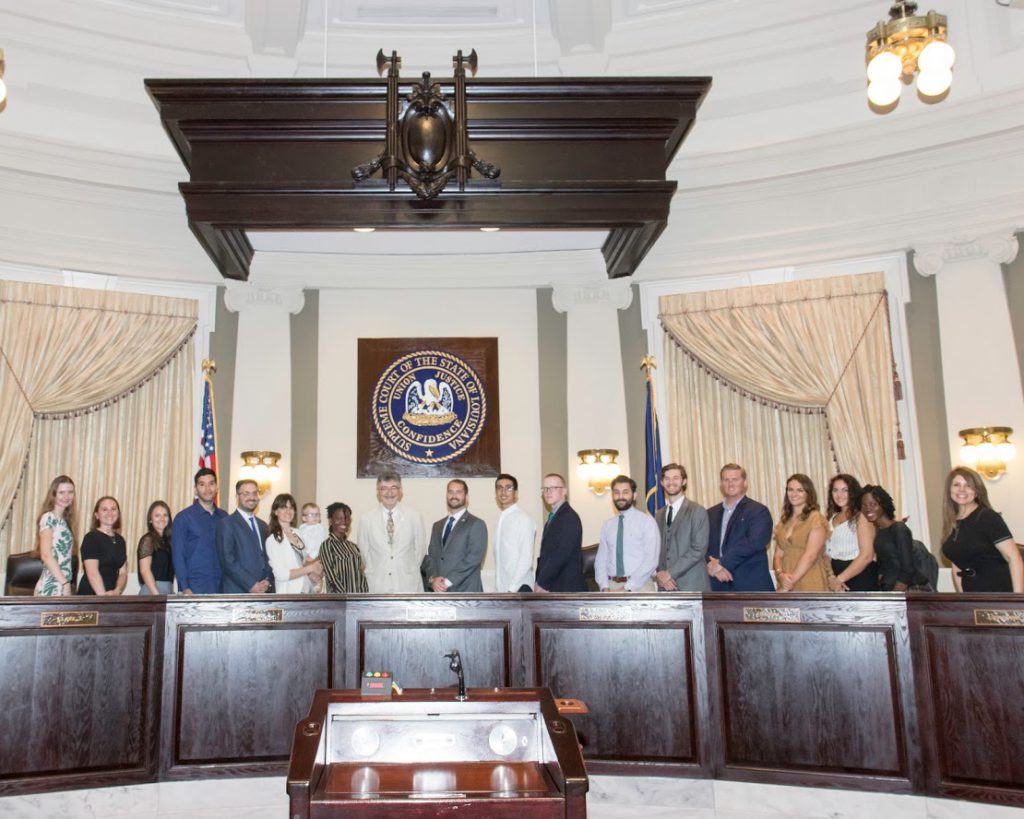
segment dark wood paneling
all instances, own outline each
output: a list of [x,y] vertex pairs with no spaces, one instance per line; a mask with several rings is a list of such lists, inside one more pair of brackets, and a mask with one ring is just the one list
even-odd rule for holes
[[[32,605],[31,597],[20,607],[4,607],[0,619],[0,688],[3,706],[0,710],[0,794],[66,787],[78,787],[154,780],[156,772],[156,717],[160,686],[159,665],[163,653],[162,610],[124,600],[81,603],[60,601]],[[93,625],[42,627],[41,616],[51,611],[88,617]]]
[[239,598],[201,600],[173,599],[167,603],[167,659],[164,670],[162,771],[167,778],[239,774],[247,775],[280,773],[286,768],[294,725],[302,718],[316,689],[336,686],[339,673],[337,644],[344,618],[344,603],[323,598]]
[[[610,278],[631,275],[664,229],[677,182],[666,178],[667,166],[691,127],[711,83],[710,78],[662,78],[472,79],[466,82],[468,139],[479,157],[502,168],[500,177],[493,181],[472,173],[463,192],[454,184],[431,200],[419,200],[403,182],[392,192],[379,176],[355,184],[349,172],[378,155],[385,146],[385,80],[146,80],[146,87],[190,176],[181,188],[191,229],[225,278],[247,279],[252,253],[246,230],[343,230],[369,225],[389,229],[422,228],[593,229],[610,231],[602,251]],[[400,84],[400,94],[411,91],[412,78]],[[452,95],[451,80],[441,84]]]
[[630,595],[602,595],[598,597],[531,601],[525,613],[533,639],[530,685],[550,687],[556,697],[582,698],[591,713],[572,717],[591,770],[626,771],[641,760],[677,774],[704,775],[707,757],[700,729],[705,717],[702,705],[706,700],[703,678],[703,642],[699,599],[670,596],[647,598]]
[[[934,596],[914,601],[911,611],[911,624],[915,647],[915,671],[919,682],[917,694],[926,765],[926,785],[928,792],[954,798],[981,799],[1002,804],[1024,806],[1024,757],[1021,753],[1024,716],[1024,609],[1017,595],[973,595],[954,598]],[[1004,615],[1006,626],[997,624]]]
[[512,660],[522,643],[521,608],[517,598],[459,595],[449,597],[425,595],[405,598],[369,597],[349,601],[346,642],[355,647],[354,663],[346,668],[346,686],[358,687],[358,674],[365,669],[393,671],[397,682],[404,687],[447,687],[455,684],[456,678],[443,655],[456,648],[461,654],[467,687],[507,687],[523,684],[522,659]]
[[[291,737],[317,687],[355,687],[361,665],[389,665],[403,685],[449,686],[455,681],[442,654],[455,647],[462,653],[470,686],[550,686],[556,695],[583,698],[591,714],[576,718],[591,773],[702,776],[774,783],[922,793],[1024,806],[1024,768],[1017,741],[1024,733],[1024,607],[1018,595],[905,595],[610,595],[586,594],[231,598],[129,598],[89,601],[6,598],[0,604],[0,794],[214,776],[280,774],[285,768]],[[72,615],[56,628],[43,628],[41,614]],[[72,627],[73,616],[96,611],[95,625]]]
[[179,671],[176,689],[178,693],[175,764],[199,764],[240,761],[285,761],[290,753],[290,734],[308,706],[313,690],[333,686],[330,670],[330,632],[327,627],[293,625],[253,626],[222,628],[187,627],[179,630]]
[[[917,729],[912,700],[913,683],[904,603],[901,597],[861,596],[789,596],[768,600],[730,596],[705,600],[710,685],[714,693],[712,702],[716,775],[767,782],[854,787],[902,792],[911,792],[920,779]],[[771,618],[793,621],[771,623]]]

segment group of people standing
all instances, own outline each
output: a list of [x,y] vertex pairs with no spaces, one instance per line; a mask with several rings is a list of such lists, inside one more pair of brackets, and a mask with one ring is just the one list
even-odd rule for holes
[[[622,474],[610,484],[615,514],[602,526],[593,575],[601,591],[684,591],[817,592],[930,590],[930,581],[915,563],[913,535],[897,516],[891,496],[879,485],[862,486],[852,475],[838,474],[830,480],[824,514],[811,478],[795,473],[787,481],[779,519],[774,526],[769,508],[747,496],[747,474],[737,463],[720,469],[721,502],[707,509],[686,498],[687,471],[675,462],[662,468],[660,480],[667,504],[653,517],[637,508],[637,484]],[[287,492],[274,497],[267,523],[255,515],[261,496],[254,480],[236,483],[237,510],[231,515],[216,505],[217,477],[211,469],[199,469],[194,478],[195,501],[173,517],[166,502],[154,501],[147,512],[147,530],[137,546],[140,594],[162,594],[189,594],[482,592],[481,569],[488,546],[487,524],[468,510],[469,488],[460,478],[447,482],[445,498],[447,515],[434,522],[428,539],[419,512],[403,503],[402,476],[386,471],[376,481],[378,505],[361,516],[355,542],[351,541],[352,509],[342,502],[327,506],[325,526],[317,504],[306,503],[299,512],[295,499]],[[541,489],[547,512],[534,562],[538,524],[518,505],[519,480],[505,472],[495,479],[495,500],[500,512],[493,541],[496,588],[499,592],[585,592],[581,519],[568,503],[566,480],[556,472],[544,476]],[[959,466],[946,477],[943,546],[958,591],[1024,592],[1024,560],[1001,516],[991,508],[981,475]],[[35,594],[56,596],[76,593],[73,567],[75,486],[66,475],[52,481],[39,517],[39,550],[43,568]],[[89,532],[82,538],[79,594],[119,595],[127,584],[127,553],[117,499],[106,495],[95,503]]]

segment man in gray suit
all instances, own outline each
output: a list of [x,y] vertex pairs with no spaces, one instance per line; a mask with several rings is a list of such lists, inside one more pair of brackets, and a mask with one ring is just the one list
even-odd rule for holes
[[487,531],[485,522],[467,511],[468,487],[462,479],[453,479],[447,484],[446,497],[448,516],[439,520],[433,524],[428,551],[428,573],[432,590],[437,593],[452,592],[483,592],[480,569],[485,556],[487,544]]
[[706,564],[709,528],[708,515],[704,508],[686,499],[687,474],[685,468],[679,464],[671,463],[661,469],[661,484],[666,497],[666,505],[657,512],[656,519],[661,536],[661,551],[655,580],[660,590],[671,591],[704,592],[710,590]]

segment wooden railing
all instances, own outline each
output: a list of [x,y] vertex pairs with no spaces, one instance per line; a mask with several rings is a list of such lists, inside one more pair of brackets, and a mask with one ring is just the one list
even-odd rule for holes
[[1024,756],[1018,752],[1024,729],[1024,599],[1011,595],[580,595],[410,596],[0,599],[0,794],[208,777],[284,774],[293,730],[319,687],[355,688],[361,668],[391,669],[402,686],[447,687],[455,683],[443,653],[460,650],[469,687],[548,686],[556,697],[580,697],[591,713],[574,717],[590,772],[701,777],[957,797],[1024,806]]

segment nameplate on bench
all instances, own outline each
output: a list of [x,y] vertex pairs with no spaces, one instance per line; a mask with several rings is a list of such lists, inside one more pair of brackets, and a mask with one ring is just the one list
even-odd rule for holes
[[801,611],[797,608],[769,607],[743,607],[743,622],[748,623],[801,623]]
[[426,608],[406,608],[406,621],[417,622],[454,621],[457,619],[457,609],[451,606],[441,607],[432,607]]
[[579,620],[586,622],[604,621],[619,622],[625,622],[632,621],[633,617],[632,608],[628,606],[618,606],[614,607],[581,607],[579,610]]
[[243,608],[232,610],[231,622],[236,623],[263,623],[282,622],[284,618],[284,613],[282,608]]
[[56,611],[41,612],[40,619],[40,627],[45,628],[84,627],[93,627],[98,625],[98,611],[72,611],[68,612]]
[[1024,611],[1015,610],[974,609],[974,621],[976,625],[980,625],[1010,627],[1024,627]]

